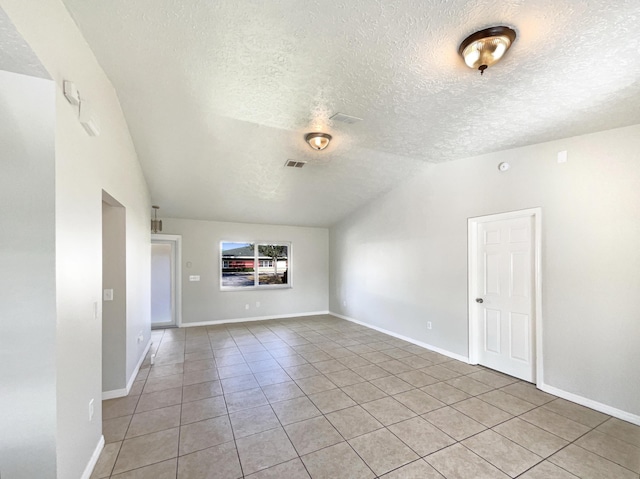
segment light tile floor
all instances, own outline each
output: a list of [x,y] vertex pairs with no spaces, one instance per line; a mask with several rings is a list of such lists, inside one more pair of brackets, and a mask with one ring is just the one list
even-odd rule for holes
[[470,479],[519,477],[525,479],[640,479],[640,427],[541,392],[529,384],[478,366],[471,366],[367,328],[329,316],[314,317],[157,331],[152,332],[154,366],[147,357],[129,396],[103,402],[103,429],[106,445],[91,478],[145,479],[330,478],[425,478]]

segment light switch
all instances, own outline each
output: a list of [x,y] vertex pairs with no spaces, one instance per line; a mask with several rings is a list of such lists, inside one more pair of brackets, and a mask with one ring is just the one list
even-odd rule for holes
[[189,281],[194,282],[200,281],[200,275],[190,275],[189,277]]
[[113,301],[113,289],[105,289],[103,295],[103,300],[106,301]]

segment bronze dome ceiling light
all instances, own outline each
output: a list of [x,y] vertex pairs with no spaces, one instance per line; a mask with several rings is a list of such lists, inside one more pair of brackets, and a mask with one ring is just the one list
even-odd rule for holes
[[480,70],[481,76],[486,69],[499,61],[508,50],[515,40],[516,36],[515,30],[505,26],[498,26],[485,29],[474,33],[466,38],[461,44],[458,51],[468,67]]
[[314,132],[306,135],[305,138],[306,142],[308,143],[310,147],[316,150],[322,150],[326,148],[329,144],[332,138],[332,136],[328,134],[319,132]]

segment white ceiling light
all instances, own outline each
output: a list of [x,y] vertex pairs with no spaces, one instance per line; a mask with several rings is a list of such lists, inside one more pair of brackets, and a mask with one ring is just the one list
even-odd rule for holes
[[312,148],[316,150],[322,150],[326,148],[329,144],[332,137],[331,135],[324,133],[317,132],[313,132],[306,135],[305,139],[310,146]]
[[463,41],[460,46],[458,52],[463,58],[469,68],[479,69],[482,75],[485,69],[499,61],[503,57],[514,41],[516,37],[516,32],[511,28],[504,26],[498,26],[485,29],[472,34]]

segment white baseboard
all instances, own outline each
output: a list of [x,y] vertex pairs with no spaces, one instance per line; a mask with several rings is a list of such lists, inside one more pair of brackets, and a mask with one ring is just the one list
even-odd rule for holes
[[340,318],[375,330],[394,337],[411,343],[429,350],[466,363],[469,363],[469,358],[428,344],[400,334],[363,322],[331,311],[329,314]]
[[102,451],[104,447],[105,442],[103,434],[101,435],[97,445],[80,479],[90,479],[91,474],[92,474],[96,464]]
[[122,388],[122,389],[111,390],[107,391],[103,391],[102,396],[102,400],[104,401],[105,400],[117,398],[124,397],[128,394],[126,388]]
[[193,322],[191,323],[182,321],[181,328],[188,327],[208,326],[215,325],[234,323],[244,322],[261,321],[277,319],[283,319],[299,317],[313,316],[330,314],[330,311],[318,311],[314,312],[308,312],[291,314],[277,315],[253,317],[227,319],[210,321],[200,322]]
[[153,343],[150,338],[141,356],[140,357],[138,362],[128,382],[126,390],[128,394],[132,387],[138,374],[143,362]]
[[131,376],[128,381],[126,388],[114,390],[106,391],[102,392],[102,400],[114,399],[115,398],[124,397],[128,395],[132,387],[136,377],[143,362],[152,344],[151,338],[149,340]]
[[640,416],[624,411],[588,398],[583,397],[543,383],[536,385],[540,390],[578,404],[631,423],[640,426]]

